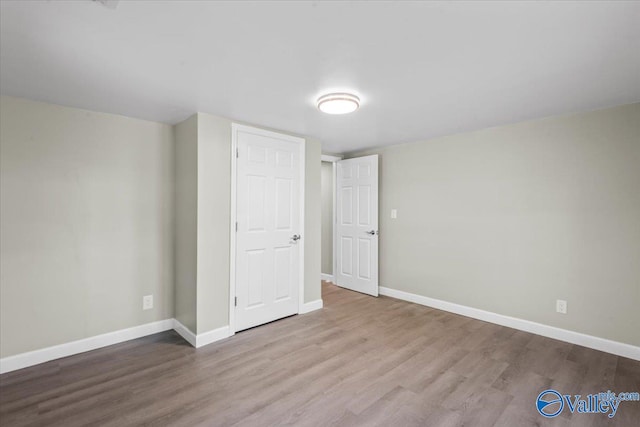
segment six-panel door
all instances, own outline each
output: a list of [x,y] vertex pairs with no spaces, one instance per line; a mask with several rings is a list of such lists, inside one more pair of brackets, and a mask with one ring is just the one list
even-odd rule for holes
[[336,236],[337,261],[336,282],[340,286],[375,296],[378,296],[378,155],[372,155],[363,157],[344,160],[337,162],[337,213]]
[[300,234],[300,145],[280,138],[275,134],[253,133],[249,130],[237,130],[237,166],[236,215],[237,219],[236,248],[236,332],[245,329],[298,313],[299,295],[300,241],[293,237]]

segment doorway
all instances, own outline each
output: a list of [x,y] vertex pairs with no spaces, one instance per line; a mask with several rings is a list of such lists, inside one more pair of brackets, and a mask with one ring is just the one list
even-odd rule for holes
[[378,154],[343,160],[332,156],[324,156],[321,170],[322,196],[322,278],[339,286],[374,296],[378,296],[378,255],[379,251],[378,208]]
[[233,333],[299,313],[303,296],[304,270],[304,248],[302,243],[304,226],[305,139],[242,125],[232,124],[232,206],[230,308],[230,328]]
[[334,242],[335,206],[335,177],[336,171],[335,163],[342,158],[335,156],[323,155],[321,166],[321,279],[330,282],[335,283],[334,272],[334,251],[335,253]]

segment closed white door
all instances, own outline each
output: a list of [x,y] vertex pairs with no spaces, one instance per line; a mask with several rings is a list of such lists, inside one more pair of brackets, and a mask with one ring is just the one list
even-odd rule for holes
[[235,332],[299,313],[299,289],[301,278],[301,208],[300,204],[301,168],[301,146],[304,140],[244,126],[234,126],[237,150],[236,167],[236,216],[237,224],[236,239]]
[[336,239],[337,261],[336,281],[339,286],[378,297],[378,154],[363,157],[337,161],[337,198]]

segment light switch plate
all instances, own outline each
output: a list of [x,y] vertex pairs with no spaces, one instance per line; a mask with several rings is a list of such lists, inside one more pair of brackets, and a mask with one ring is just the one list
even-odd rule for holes
[[392,209],[391,212],[391,217],[392,219],[396,219],[397,217],[397,209]]

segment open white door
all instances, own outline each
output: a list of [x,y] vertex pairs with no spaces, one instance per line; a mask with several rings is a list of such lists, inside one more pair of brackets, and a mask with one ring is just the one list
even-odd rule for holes
[[335,274],[337,285],[374,296],[378,295],[378,154],[362,157],[337,161],[336,197],[337,205],[336,232],[337,266]]
[[303,199],[302,195],[304,166],[304,140],[245,126],[234,125],[234,139],[237,147],[236,170],[236,189],[235,282],[235,295],[233,303],[234,317],[234,332],[276,320],[299,312],[299,300],[302,272],[302,245],[301,241],[303,210]]

